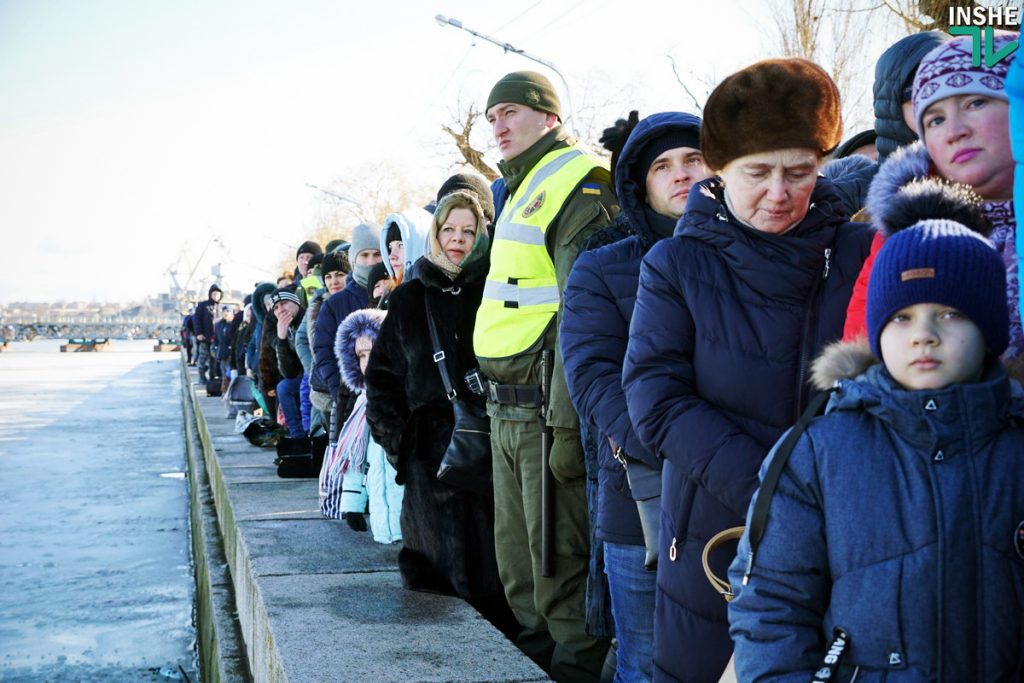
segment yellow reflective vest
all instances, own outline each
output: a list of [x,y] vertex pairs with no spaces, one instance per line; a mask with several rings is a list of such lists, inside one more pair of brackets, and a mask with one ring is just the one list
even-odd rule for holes
[[474,348],[478,357],[493,359],[514,357],[531,349],[548,327],[559,309],[560,297],[554,265],[546,246],[546,231],[559,215],[563,206],[593,169],[607,166],[604,161],[575,145],[549,152],[533,167],[507,202],[496,224],[489,271],[474,330]]

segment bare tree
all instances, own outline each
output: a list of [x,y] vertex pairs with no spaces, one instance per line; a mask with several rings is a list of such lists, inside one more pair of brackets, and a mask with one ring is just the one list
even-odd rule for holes
[[441,125],[442,130],[451,137],[465,164],[479,172],[489,181],[493,181],[501,174],[484,159],[484,152],[474,147],[470,139],[474,124],[483,113],[471,103],[464,112],[458,113],[454,116],[455,122],[451,125]]
[[785,56],[804,58],[816,62],[828,71],[840,91],[843,105],[843,118],[848,130],[866,125],[871,120],[867,95],[871,82],[863,76],[871,73],[870,65],[864,64],[864,55],[856,35],[865,30],[862,22],[855,22],[855,17],[868,15],[880,6],[866,7],[861,0],[774,0],[770,6],[777,33],[775,37],[777,50]]
[[[382,225],[388,214],[416,207],[424,207],[434,198],[434,191],[431,186],[411,180],[406,173],[390,162],[373,162],[356,166],[346,170],[339,178],[323,186],[307,185],[314,191],[317,210],[314,227],[310,230],[306,239],[311,239],[322,246],[334,239],[350,239],[353,227],[361,223],[368,222]],[[284,272],[291,272],[295,266],[294,251],[289,252],[283,248],[277,266]]]
[[[1021,0],[1001,0],[994,2],[980,3],[969,0],[880,0],[879,7],[883,7],[902,22],[906,34],[932,30],[950,31],[950,8],[972,9],[976,7],[1021,7]],[[1012,30],[1020,30],[1018,25],[1005,25],[997,27]]]

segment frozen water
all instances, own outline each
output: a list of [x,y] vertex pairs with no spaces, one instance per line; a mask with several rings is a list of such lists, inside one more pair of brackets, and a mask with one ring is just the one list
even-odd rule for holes
[[189,527],[180,384],[179,355],[152,352],[153,341],[114,341],[110,350],[96,353],[58,353],[59,340],[12,343],[13,351],[0,353],[0,681],[170,681],[180,667],[196,682],[193,613],[194,594]]

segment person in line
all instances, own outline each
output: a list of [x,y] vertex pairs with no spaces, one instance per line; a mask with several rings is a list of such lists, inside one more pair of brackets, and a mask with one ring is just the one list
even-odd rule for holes
[[634,127],[618,153],[615,174],[616,194],[622,209],[613,227],[598,234],[614,233],[607,239],[624,238],[579,256],[566,286],[560,335],[568,388],[583,421],[597,426],[599,474],[596,539],[604,545],[604,560],[618,645],[615,683],[651,681],[653,674],[652,657],[655,603],[655,573],[645,570],[645,543],[639,515],[628,483],[623,458],[635,459],[660,470],[660,461],[641,443],[630,422],[622,386],[622,370],[642,258],[655,243],[670,236],[683,213],[692,187],[710,175],[700,150],[700,118],[688,113],[664,112],[647,117]]
[[[496,82],[487,99],[486,114],[503,160],[499,164],[509,195],[496,225],[490,266],[473,334],[473,346],[488,383],[488,400],[494,469],[495,533],[498,566],[507,599],[523,630],[515,643],[558,682],[592,680],[600,674],[609,640],[589,635],[585,628],[585,587],[588,573],[589,529],[585,489],[585,473],[578,419],[568,394],[558,340],[562,291],[582,243],[596,229],[608,226],[618,211],[605,163],[582,147],[561,125],[561,106],[549,79],[533,71],[513,72]],[[542,430],[538,417],[553,431],[549,470],[556,481],[554,495],[555,528],[553,576],[541,575],[541,483],[546,475],[541,468]],[[548,396],[541,398],[543,359],[550,357],[551,388]]]
[[304,372],[296,348],[297,330],[305,312],[301,295],[296,284],[276,289],[271,296],[273,311],[276,322],[274,347],[276,352],[278,370],[282,378],[277,385],[276,394],[289,431],[289,436],[293,438],[304,438],[308,432],[308,425],[303,424],[300,402],[300,383]]
[[432,217],[430,213],[420,208],[414,208],[389,214],[385,220],[380,239],[380,252],[388,257],[383,261],[395,288],[408,276],[411,267],[423,254],[427,244],[427,237],[430,231]]
[[368,307],[367,285],[370,269],[382,260],[379,248],[380,228],[373,224],[365,223],[354,227],[348,252],[351,272],[342,290],[330,296],[322,306],[314,328],[313,343],[314,369],[317,379],[314,389],[328,393],[334,403],[329,422],[328,438],[331,444],[335,443],[339,431],[353,409],[356,397],[342,382],[338,368],[339,360],[335,353],[335,340],[338,326],[350,313]]
[[[824,345],[840,337],[851,290],[871,242],[867,225],[849,222],[831,182],[817,174],[823,159],[841,142],[840,93],[828,74],[814,63],[796,58],[760,61],[726,78],[710,95],[704,111],[700,143],[706,164],[718,174],[691,189],[686,209],[672,237],[656,243],[643,259],[623,370],[623,384],[630,420],[643,446],[663,461],[662,506],[655,615],[654,681],[717,682],[732,655],[725,604],[705,578],[700,555],[713,535],[743,523],[762,460],[783,431],[794,422],[812,397],[808,380],[811,360]],[[711,564],[720,576],[728,569],[724,551]]]
[[368,408],[366,417],[375,439],[385,448],[406,491],[401,515],[403,546],[398,559],[403,582],[407,588],[453,594],[465,599],[506,633],[514,631],[515,620],[505,600],[494,554],[494,504],[488,492],[465,491],[437,479],[438,469],[453,434],[454,414],[439,371],[427,320],[429,304],[449,373],[459,400],[483,404],[484,399],[470,393],[462,378],[476,366],[471,338],[488,266],[489,241],[480,202],[470,192],[459,190],[441,199],[433,218],[428,252],[416,265],[416,276],[393,290],[385,319],[366,372]]
[[218,378],[218,365],[212,357],[211,348],[215,335],[214,325],[217,318],[217,309],[223,293],[218,284],[212,284],[208,291],[208,299],[196,305],[193,315],[193,324],[198,345],[197,360],[198,378],[200,383],[204,385],[210,380]]
[[[371,530],[375,542],[388,544],[402,540],[400,519],[404,494],[403,487],[396,482],[396,472],[387,460],[386,452],[373,438],[366,420],[367,405],[365,375],[373,347],[379,335],[386,313],[373,309],[362,309],[347,316],[338,329],[335,345],[342,380],[357,397],[353,410],[341,430],[337,445],[324,461],[319,480],[321,513],[327,518],[342,519],[355,531]],[[368,526],[364,515],[368,507],[370,517]]]
[[[815,364],[814,382],[822,389],[838,385],[824,416],[813,420],[797,441],[771,497],[766,526],[751,565],[749,539],[745,534],[729,574],[735,597],[729,609],[738,680],[808,680],[826,666],[837,680],[936,681],[1019,681],[1024,679],[1024,571],[1024,391],[999,362],[1009,338],[1005,267],[1000,256],[982,236],[951,220],[924,220],[889,237],[877,257],[868,289],[867,341],[830,347]],[[830,661],[828,647],[841,634],[847,647],[839,662]]]

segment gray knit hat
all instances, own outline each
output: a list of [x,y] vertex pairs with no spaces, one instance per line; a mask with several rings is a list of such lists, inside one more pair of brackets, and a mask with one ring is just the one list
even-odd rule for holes
[[485,112],[489,110],[496,104],[505,102],[522,104],[536,110],[554,114],[561,122],[562,118],[559,98],[550,80],[540,73],[529,71],[520,71],[507,74],[494,85],[488,97]]
[[380,246],[380,226],[368,223],[363,223],[356,226],[352,232],[351,245],[349,249],[349,260],[352,267],[352,274],[356,281],[365,287],[368,279],[370,266],[361,266],[356,264],[359,253],[368,249],[379,250]]

